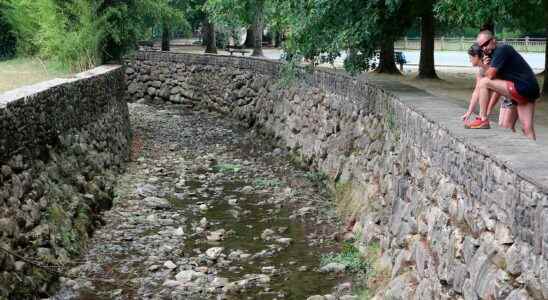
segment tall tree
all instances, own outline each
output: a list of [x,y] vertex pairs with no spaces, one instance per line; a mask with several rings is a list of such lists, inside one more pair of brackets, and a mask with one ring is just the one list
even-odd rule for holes
[[170,37],[171,39],[170,28],[169,23],[164,21],[162,25],[162,34],[161,51],[170,51]]
[[263,35],[264,13],[264,0],[255,0],[254,16],[253,23],[253,41],[254,39],[252,56],[263,56],[262,45]]
[[263,30],[265,23],[265,11],[267,7],[273,5],[274,0],[207,0],[206,9],[214,20],[216,22],[232,28],[243,27],[247,28],[246,40],[243,44],[247,47],[253,47],[253,56],[262,56],[262,46]]
[[253,34],[255,29],[253,25],[250,25],[246,30],[246,37],[244,42],[244,46],[247,48],[252,48],[254,45],[254,39]]
[[206,43],[206,47],[205,52],[208,53],[213,53],[213,54],[217,53],[216,38],[215,27],[214,23],[210,21],[208,16],[206,16],[203,22],[204,31],[205,35],[204,38]]
[[423,1],[418,1],[418,12],[421,22],[421,45],[418,78],[425,78],[434,79],[438,78],[435,70],[434,55],[434,35],[435,31],[434,4],[434,0],[425,0]]
[[375,55],[375,51],[380,50],[380,61],[377,72],[400,74],[394,60],[394,40],[404,34],[406,29],[411,22],[409,12],[412,5],[411,1],[395,0],[368,1],[356,0],[334,0],[330,1],[320,0],[304,1],[292,0],[289,10],[293,15],[286,45],[286,51],[292,53],[291,57],[297,57],[302,56],[310,60],[318,62],[332,62],[346,52],[344,63],[345,70],[354,73],[366,70],[370,67],[370,59]]

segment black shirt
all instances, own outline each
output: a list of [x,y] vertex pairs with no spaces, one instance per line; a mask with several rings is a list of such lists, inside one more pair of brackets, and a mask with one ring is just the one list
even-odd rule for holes
[[531,68],[523,58],[511,45],[501,44],[494,49],[492,56],[491,66],[497,70],[497,78],[513,82],[519,94],[529,99],[534,100],[540,97],[539,86],[534,73]]

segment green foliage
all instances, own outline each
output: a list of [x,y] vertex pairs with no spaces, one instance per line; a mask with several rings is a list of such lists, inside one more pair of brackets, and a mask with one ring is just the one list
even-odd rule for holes
[[340,252],[336,254],[332,253],[322,256],[320,260],[320,265],[324,266],[330,263],[339,263],[345,265],[347,270],[348,270],[359,275],[366,276],[370,270],[370,265],[361,255],[358,249],[352,244],[347,242],[342,245],[342,248]]
[[404,29],[411,23],[410,11],[414,1],[393,0],[379,1],[344,0],[310,0],[306,1],[290,0],[284,9],[292,15],[288,20],[291,29],[288,35],[288,40],[284,46],[286,52],[300,55],[316,63],[326,62],[331,63],[344,52],[350,53],[345,57],[345,69],[352,72],[366,70],[369,66],[369,60],[377,49],[384,43],[389,43],[405,33]]
[[82,70],[96,65],[100,58],[100,49],[99,42],[103,35],[100,22],[96,17],[96,7],[91,0],[76,0],[66,3],[61,7],[52,0],[12,0],[11,8],[8,12],[7,17],[16,35],[19,54],[28,56],[37,55],[45,59],[54,59],[63,65],[74,70]]
[[87,69],[108,60],[118,60],[126,53],[135,47],[136,42],[149,34],[151,28],[164,24],[168,24],[173,27],[184,26],[184,13],[173,5],[180,5],[179,1],[167,0],[123,0],[119,1],[97,0],[71,0],[67,1],[49,0],[0,0],[7,1],[8,8],[4,9],[6,22],[10,25],[17,40],[17,50],[19,55],[26,56],[36,56],[46,60],[55,60],[71,70],[76,71]]
[[9,23],[6,18],[6,14],[8,7],[6,0],[0,0],[0,28],[3,28],[0,31],[0,61],[7,58],[11,58],[15,54],[16,48],[16,41],[15,37],[12,32],[11,27]]
[[236,173],[240,171],[241,170],[241,166],[236,164],[218,164],[213,167],[213,168],[216,172],[227,173]]
[[137,41],[142,39],[151,38],[152,29],[156,28],[160,28],[165,24],[172,28],[186,27],[187,23],[184,16],[185,3],[180,0],[130,0],[110,1],[100,0],[102,4],[99,10],[99,17],[104,20],[105,32],[105,39],[102,41],[103,47],[102,57],[104,61],[113,60],[120,60],[124,54],[132,50],[135,46]]
[[453,26],[466,25],[479,29],[485,24],[490,22],[494,23],[498,35],[498,30],[506,27],[528,31],[542,30],[544,26],[544,17],[542,8],[542,0],[526,0],[522,1],[506,0],[481,0],[477,1],[459,0],[440,0],[436,5],[435,10],[439,19]]
[[301,70],[299,63],[301,59],[295,56],[302,57],[297,55],[293,55],[287,58],[289,61],[284,62],[281,66],[280,76],[276,84],[281,88],[287,88],[296,83],[298,78],[298,74]]
[[255,180],[254,184],[257,188],[261,189],[268,188],[276,188],[282,186],[282,182],[280,180],[276,179],[271,179],[259,178]]
[[328,179],[328,175],[322,172],[308,172],[303,176],[309,180],[314,183],[319,185],[323,183],[324,181]]
[[252,23],[253,11],[255,0],[207,0],[204,6],[205,11],[209,14],[211,20],[218,24],[222,24],[230,27],[247,26]]

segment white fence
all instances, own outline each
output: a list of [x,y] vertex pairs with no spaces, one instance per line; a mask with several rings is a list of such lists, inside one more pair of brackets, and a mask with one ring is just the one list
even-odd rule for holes
[[[527,37],[525,38],[499,39],[499,41],[512,45],[516,50],[524,52],[544,52],[546,47],[546,38],[531,38]],[[472,38],[456,37],[442,37],[438,38],[435,38],[435,50],[442,51],[466,51],[476,40]],[[401,50],[420,50],[420,38],[405,38],[395,42],[395,48]]]

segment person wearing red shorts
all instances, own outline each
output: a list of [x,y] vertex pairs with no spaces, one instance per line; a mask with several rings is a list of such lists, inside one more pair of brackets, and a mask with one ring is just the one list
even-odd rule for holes
[[476,41],[487,56],[485,62],[491,65],[485,73],[485,77],[481,79],[478,86],[479,94],[478,96],[480,105],[480,117],[472,122],[468,123],[467,128],[476,129],[480,129],[489,128],[489,121],[487,115],[490,93],[495,92],[512,100],[517,103],[517,112],[524,134],[531,139],[536,139],[533,123],[534,119],[535,101],[540,95],[539,85],[531,68],[519,53],[512,47],[506,44],[498,45],[493,35],[490,31],[485,30],[479,33]]

